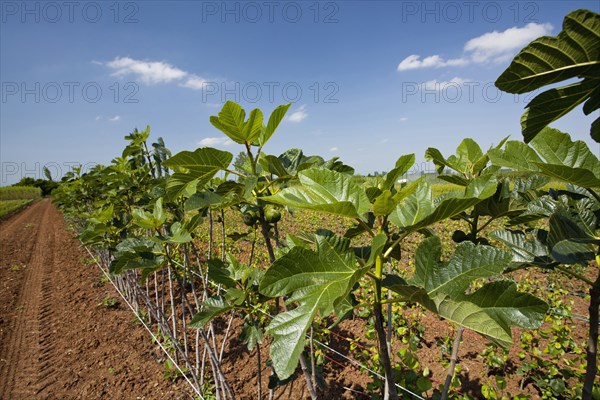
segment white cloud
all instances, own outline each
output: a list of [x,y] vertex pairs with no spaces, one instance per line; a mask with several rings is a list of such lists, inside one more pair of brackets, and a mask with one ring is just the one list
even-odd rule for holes
[[301,105],[298,110],[294,112],[287,117],[287,120],[291,122],[298,123],[302,121],[308,117],[308,115],[306,111],[305,112],[306,105]]
[[408,117],[402,117],[398,120],[401,122],[406,122],[408,119]]
[[121,116],[120,115],[116,115],[107,119],[110,121],[113,122],[119,121],[121,118]]
[[332,147],[328,150],[331,152],[335,152],[338,151],[338,148],[336,147]]
[[199,141],[198,144],[202,146],[214,146],[219,145],[228,146],[234,143],[233,142],[233,141],[226,137],[208,137]]
[[548,35],[552,30],[552,25],[548,23],[542,24],[530,23],[522,28],[513,27],[501,32],[493,31],[472,39],[467,42],[464,47],[465,52],[471,53],[471,58],[475,63],[496,62],[502,62],[509,59],[521,48],[535,39],[541,36]]
[[200,90],[204,89],[206,85],[209,81],[196,75],[192,75],[182,84],[180,84],[180,86],[196,90]]
[[421,60],[419,55],[410,55],[403,60],[398,66],[398,71],[402,71],[414,69],[425,68],[438,68],[448,66],[460,66],[468,64],[468,60],[463,58],[445,60],[438,55],[429,56]]
[[97,121],[101,119],[101,117],[100,116],[96,116],[95,119]]
[[478,37],[469,40],[464,46],[464,53],[461,57],[447,60],[439,55],[432,55],[421,59],[421,56],[416,54],[410,55],[400,62],[397,68],[398,71],[402,71],[425,68],[437,68],[451,66],[462,66],[475,63],[478,64],[492,62],[497,63],[506,61],[513,57],[518,50],[536,38],[544,35],[548,35],[553,29],[552,25],[548,23],[541,24],[533,23],[529,23],[523,28],[511,27],[502,32],[495,31],[486,33]]
[[451,87],[457,87],[462,85],[468,81],[460,77],[455,77],[447,81],[441,81],[433,80],[427,81],[421,84],[420,87],[422,90],[435,91],[442,91]]
[[149,84],[168,83],[174,80],[180,80],[188,76],[189,73],[173,66],[171,64],[161,61],[149,61],[137,60],[127,57],[116,57],[115,59],[104,64],[113,70],[112,76],[121,77],[129,75],[134,75],[134,77],[144,83]]

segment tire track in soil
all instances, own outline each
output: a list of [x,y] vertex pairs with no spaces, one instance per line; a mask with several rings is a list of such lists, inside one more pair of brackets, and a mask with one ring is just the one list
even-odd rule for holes
[[[12,220],[3,227],[0,239],[3,243],[15,237],[23,238],[21,232],[23,228],[28,229],[35,228],[35,234],[25,235],[24,249],[31,249],[23,260],[26,271],[24,278],[20,285],[19,294],[15,305],[16,315],[8,329],[10,333],[8,340],[2,345],[2,362],[0,366],[0,398],[5,399],[13,398],[18,399],[34,398],[37,393],[36,386],[38,379],[38,363],[36,359],[40,351],[38,339],[45,329],[43,322],[48,309],[47,298],[43,294],[42,288],[50,273],[49,269],[54,265],[52,258],[53,248],[53,235],[49,233],[48,214],[50,204],[48,199],[35,204]],[[14,385],[18,382],[27,382],[26,385]]]
[[[39,310],[38,319],[40,326],[38,337],[38,354],[37,358],[38,366],[38,380],[36,383],[36,395],[43,391],[48,390],[56,381],[55,377],[56,373],[55,364],[53,360],[55,353],[55,347],[52,340],[53,336],[56,332],[53,319],[54,309],[52,306],[52,290],[54,281],[55,273],[51,268],[45,268],[45,278],[42,283],[41,288],[41,306]],[[49,238],[50,242],[46,249],[44,259],[47,264],[55,268],[57,264],[55,260],[56,256],[57,237],[56,232],[52,232]]]
[[161,353],[141,328],[133,323],[133,318],[129,310],[122,306],[108,310],[100,305],[103,298],[118,296],[112,287],[99,282],[100,273],[95,265],[84,265],[83,261],[87,256],[67,228],[62,216],[49,199],[44,199],[0,222],[0,400],[133,400],[137,399],[176,400],[192,399],[189,389],[183,381],[172,382],[162,378],[164,367],[157,360]]

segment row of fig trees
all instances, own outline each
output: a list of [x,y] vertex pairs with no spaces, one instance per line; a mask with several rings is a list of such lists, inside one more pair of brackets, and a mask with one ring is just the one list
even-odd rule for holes
[[[549,306],[541,299],[521,291],[503,274],[520,269],[536,268],[553,270],[580,281],[590,293],[587,365],[582,397],[591,400],[597,374],[598,310],[600,299],[600,276],[597,265],[599,252],[600,163],[584,142],[546,126],[580,104],[587,115],[600,108],[600,15],[581,9],[566,16],[562,32],[556,37],[541,37],[523,49],[496,83],[500,89],[519,94],[577,76],[581,81],[541,93],[529,104],[522,120],[525,142],[505,139],[485,152],[473,139],[462,140],[454,155],[446,156],[433,147],[424,155],[436,165],[440,178],[456,185],[457,190],[435,197],[430,184],[422,178],[401,186],[397,182],[415,164],[415,154],[402,155],[390,165],[389,173],[363,184],[354,179],[354,169],[336,159],[325,160],[293,148],[280,155],[268,155],[265,147],[280,125],[290,105],[277,106],[267,119],[258,108],[247,113],[240,105],[228,101],[210,123],[242,148],[245,155],[232,167],[233,153],[207,147],[171,155],[161,139],[148,147],[149,130],[132,132],[122,156],[83,175],[79,170],[68,175],[55,193],[55,202],[81,227],[81,241],[107,252],[112,274],[137,271],[143,283],[162,271],[179,280],[181,291],[200,285],[202,294],[192,306],[181,295],[183,318],[204,336],[215,317],[238,314],[245,319],[243,336],[250,350],[257,348],[258,392],[261,398],[260,363],[272,364],[275,380],[284,381],[301,368],[312,398],[319,397],[306,357],[307,336],[316,317],[338,321],[352,315],[358,304],[372,309],[380,362],[385,375],[384,398],[398,399],[391,357],[392,303],[415,303],[457,327],[457,345],[465,328],[504,348],[512,344],[511,328],[534,329],[541,325]],[[250,226],[248,234],[264,243],[269,261],[261,264],[252,256],[246,265],[225,251],[224,243],[220,255],[212,248],[214,224],[223,223],[227,209]],[[279,237],[281,213],[301,209],[346,219],[351,226],[342,236],[320,227],[303,235]],[[430,228],[451,218],[463,220],[467,230],[454,233],[455,249],[446,248]],[[408,236],[420,237],[409,279],[397,273]],[[199,256],[202,220],[210,220],[209,250],[206,256]],[[567,190],[541,190],[550,180],[566,182]],[[221,399],[235,396],[224,380],[216,390]],[[457,354],[453,355],[442,397],[447,397]],[[265,335],[271,336],[268,359],[260,354],[260,347]],[[521,177],[510,181],[498,174],[502,168],[519,172]],[[595,275],[583,274],[573,266],[594,264]],[[506,227],[486,235],[484,230],[494,220]],[[592,139],[600,141],[598,118],[591,126]],[[275,314],[271,321],[259,317],[258,308]],[[214,379],[225,379],[213,364]]]

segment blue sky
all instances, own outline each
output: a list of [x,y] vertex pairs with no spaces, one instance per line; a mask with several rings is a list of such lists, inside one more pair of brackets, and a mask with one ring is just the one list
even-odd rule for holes
[[[532,95],[515,96],[499,92],[492,84],[520,48],[540,35],[559,33],[565,14],[581,7],[599,12],[598,1],[498,1],[494,2],[376,1],[229,1],[107,1],[42,2],[1,1],[0,6],[0,78],[2,85],[0,120],[1,185],[12,184],[24,176],[40,176],[44,164],[57,176],[76,164],[108,163],[123,150],[125,134],[150,124],[153,140],[161,135],[173,153],[208,145],[237,153],[243,149],[227,141],[208,121],[226,100],[238,101],[247,110],[258,107],[268,115],[277,105],[293,101],[286,120],[264,150],[276,155],[293,146],[327,158],[338,156],[361,173],[389,170],[401,154],[415,153],[421,170],[426,168],[423,155],[428,146],[438,147],[444,154],[450,154],[464,137],[474,137],[485,149],[508,135],[521,140],[519,117]],[[552,125],[590,143],[588,131],[592,120],[579,109]],[[591,144],[592,151],[598,153],[598,144]]]

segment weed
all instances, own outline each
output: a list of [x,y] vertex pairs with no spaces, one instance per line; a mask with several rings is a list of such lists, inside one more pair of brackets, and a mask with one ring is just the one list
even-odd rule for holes
[[103,298],[99,305],[103,306],[107,308],[117,308],[120,304],[120,302],[115,297],[109,296],[105,296],[107,297]]

